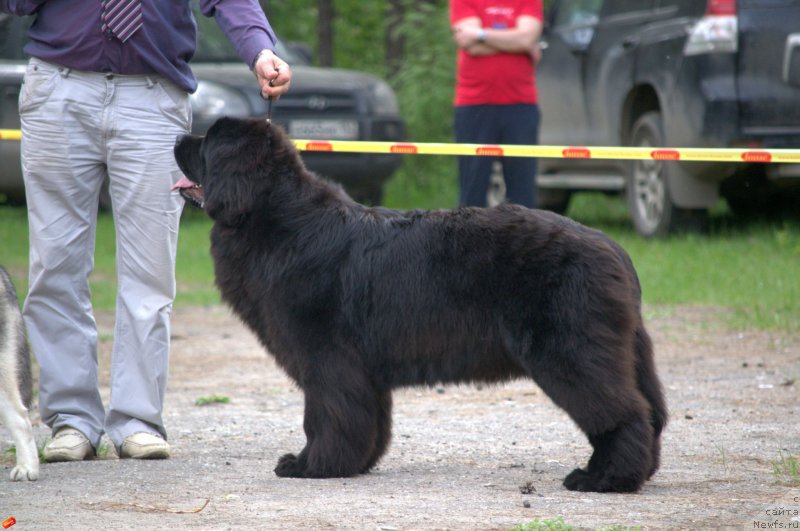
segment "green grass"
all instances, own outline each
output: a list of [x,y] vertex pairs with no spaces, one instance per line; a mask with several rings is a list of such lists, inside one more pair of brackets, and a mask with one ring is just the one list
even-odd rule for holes
[[227,396],[214,394],[200,397],[195,401],[195,406],[205,406],[213,404],[226,404],[230,403],[230,398]]
[[578,221],[602,229],[619,242],[631,255],[640,276],[646,303],[671,305],[686,304],[718,307],[731,312],[724,312],[729,325],[738,328],[778,329],[795,332],[800,330],[800,218],[770,222],[762,220],[738,221],[723,207],[713,210],[708,233],[675,235],[667,239],[646,240],[639,237],[630,226],[625,205],[620,199],[594,194],[579,194],[572,202],[568,214]]
[[[738,329],[772,329],[793,332],[800,332],[800,217],[778,221],[738,221],[723,207],[713,210],[709,233],[677,235],[663,240],[643,240],[632,230],[623,200],[598,194],[577,194],[571,203],[568,215],[581,222],[604,230],[630,253],[641,278],[645,302],[650,305],[695,305],[716,308],[727,324]],[[208,237],[211,223],[201,212],[188,208],[181,222],[177,270],[178,293],[176,307],[218,304],[220,299],[214,284]],[[455,199],[455,179],[413,179],[406,173],[390,183],[386,199],[387,205],[399,208],[444,208],[453,206]],[[28,252],[26,213],[22,208],[0,207],[0,240],[2,247],[0,262],[9,269],[21,297],[26,291]],[[102,214],[99,221],[95,271],[90,280],[95,308],[102,310],[113,310],[115,294],[114,235],[111,215]],[[442,171],[439,175],[454,175],[454,172]]]
[[800,456],[796,457],[790,454],[784,454],[781,450],[779,459],[772,463],[774,475],[778,484],[796,487],[800,486]]
[[[219,303],[220,298],[213,281],[213,268],[209,251],[209,232],[212,224],[204,214],[193,209],[187,209],[181,221],[176,275],[178,290],[175,306],[205,306]],[[15,283],[18,294],[22,299],[27,290],[28,246],[28,232],[26,210],[19,207],[0,206],[0,241],[2,245],[0,264],[6,267]],[[90,279],[90,283],[94,308],[100,310],[114,310],[116,294],[115,239],[111,214],[104,213],[99,216],[95,260],[95,269]]]
[[543,520],[535,519],[534,521],[524,524],[517,525],[510,530],[513,531],[574,531],[580,528],[575,527],[564,522],[563,518],[560,517],[556,518]]
[[[537,519],[531,522],[515,526],[509,531],[577,531],[587,528],[578,527],[565,523],[562,517],[543,520]],[[631,528],[618,526],[597,528],[598,531],[609,531],[638,530],[642,528],[638,527]]]

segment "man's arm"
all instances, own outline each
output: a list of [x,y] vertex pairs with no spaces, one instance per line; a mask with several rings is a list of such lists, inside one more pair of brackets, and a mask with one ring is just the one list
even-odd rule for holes
[[200,0],[201,12],[206,16],[213,16],[220,27],[236,49],[243,61],[250,66],[257,78],[263,97],[271,97],[277,99],[289,89],[292,73],[288,64],[273,53],[277,39],[257,0]]
[[480,19],[476,17],[471,17],[460,20],[453,27],[454,38],[457,45],[471,55],[489,55],[500,52],[513,53],[530,53],[541,35],[542,29],[542,22],[535,17],[524,15],[517,18],[515,27],[506,29],[482,28]]

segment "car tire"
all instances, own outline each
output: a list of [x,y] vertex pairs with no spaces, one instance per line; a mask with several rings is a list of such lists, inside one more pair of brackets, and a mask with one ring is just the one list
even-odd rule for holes
[[[636,231],[642,236],[648,238],[665,236],[683,227],[701,228],[706,220],[705,211],[681,209],[674,205],[670,192],[670,172],[680,170],[676,163],[649,159],[631,161],[626,186],[626,193],[631,217]],[[638,147],[656,147],[664,145],[663,121],[660,112],[652,111],[644,114],[636,120],[631,130],[631,145]]]

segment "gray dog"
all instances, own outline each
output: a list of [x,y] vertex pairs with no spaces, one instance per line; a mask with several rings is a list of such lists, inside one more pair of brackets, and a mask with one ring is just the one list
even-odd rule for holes
[[15,290],[7,271],[0,265],[0,419],[11,433],[16,444],[16,465],[12,470],[10,476],[13,481],[38,479],[39,473],[38,454],[28,413],[32,400],[32,386],[29,348]]

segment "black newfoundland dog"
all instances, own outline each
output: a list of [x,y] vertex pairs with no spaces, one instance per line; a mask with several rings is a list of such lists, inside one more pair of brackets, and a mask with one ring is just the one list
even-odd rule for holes
[[222,118],[212,126],[205,137],[183,136],[174,149],[181,170],[198,185],[180,192],[201,206],[215,222],[210,238],[217,284],[222,296],[304,392],[306,445],[299,453],[281,456],[274,471],[278,476],[308,478],[346,477],[369,471],[387,450],[391,436],[392,389],[404,386],[473,382],[498,382],[521,377],[531,378],[586,434],[594,450],[586,468],[572,471],[563,482],[568,490],[635,492],[659,467],[660,436],[668,415],[654,364],[652,343],[642,323],[639,282],[626,251],[604,235],[552,213],[507,205],[489,209],[471,208],[437,211],[399,211],[358,205],[338,186],[309,173],[285,132],[265,121]]

